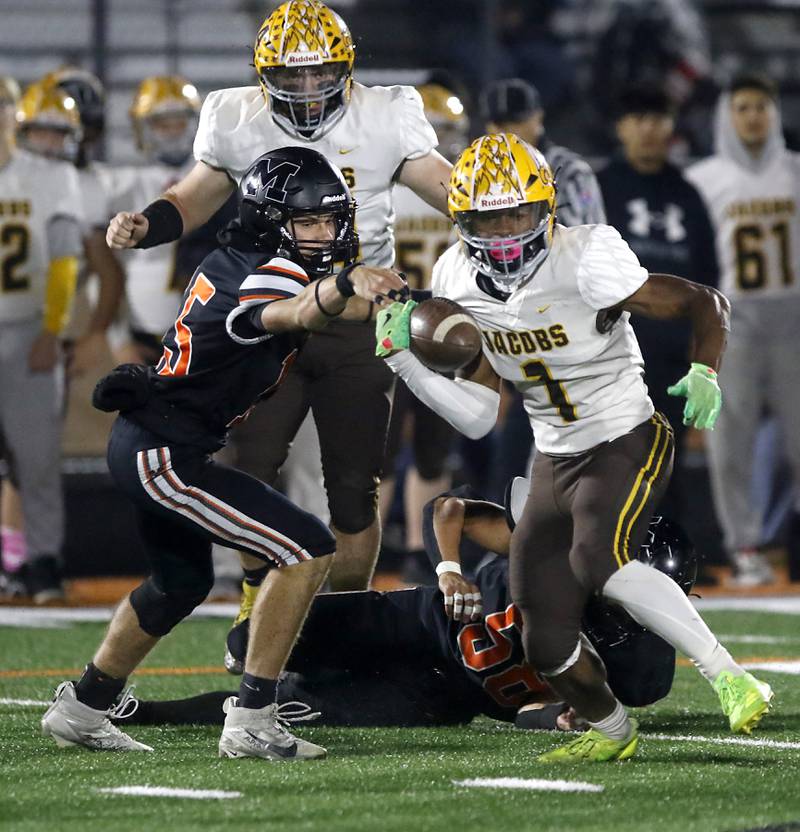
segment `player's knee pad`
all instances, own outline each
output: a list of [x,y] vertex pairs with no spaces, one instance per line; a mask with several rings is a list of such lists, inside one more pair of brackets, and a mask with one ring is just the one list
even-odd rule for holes
[[332,525],[341,532],[348,534],[356,534],[365,530],[374,522],[377,512],[377,478],[346,478],[329,485],[328,491]]
[[141,629],[152,636],[160,637],[169,633],[177,624],[191,613],[207,597],[210,586],[184,593],[163,592],[156,586],[152,578],[148,578],[130,594],[130,603],[136,614]]

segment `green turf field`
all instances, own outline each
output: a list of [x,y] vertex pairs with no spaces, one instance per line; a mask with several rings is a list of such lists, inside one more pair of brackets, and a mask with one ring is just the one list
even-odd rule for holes
[[[730,738],[711,689],[692,668],[680,667],[669,699],[639,713],[644,735],[638,755],[630,762],[552,768],[535,764],[534,755],[564,739],[565,735],[527,734],[487,719],[464,728],[402,730],[378,729],[304,729],[298,732],[330,749],[327,761],[282,764],[255,760],[221,760],[216,757],[218,728],[131,728],[131,734],[156,748],[153,754],[108,754],[58,749],[38,733],[42,706],[11,704],[6,700],[45,700],[63,677],[46,671],[78,667],[90,656],[104,625],[84,623],[57,629],[0,628],[0,828],[19,830],[84,830],[88,827],[116,830],[238,829],[245,830],[368,830],[414,832],[429,830],[665,830],[709,832],[713,830],[800,829],[800,678],[787,672],[754,671],[776,689],[776,707],[752,739],[785,745],[713,743],[713,739]],[[715,630],[733,637],[728,644],[737,657],[800,659],[800,616],[766,613],[714,612],[705,616]],[[219,663],[225,620],[194,620],[179,626],[144,665],[151,668],[213,667]],[[230,686],[230,677],[218,674],[171,674],[134,677],[138,693],[147,698],[171,698]],[[462,787],[452,781],[498,777],[579,781],[603,787],[603,791],[571,793]],[[208,800],[102,794],[97,789],[143,785],[242,793],[238,798]]]

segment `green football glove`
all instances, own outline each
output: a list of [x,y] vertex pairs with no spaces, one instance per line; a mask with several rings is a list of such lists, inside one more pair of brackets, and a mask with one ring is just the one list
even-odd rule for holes
[[417,306],[417,302],[410,300],[404,303],[395,302],[378,313],[376,320],[376,338],[377,342],[376,355],[380,357],[385,357],[397,350],[408,349],[410,344],[410,332],[409,325],[411,312]]
[[677,382],[666,390],[670,396],[685,396],[687,400],[684,408],[683,419],[684,424],[699,429],[713,429],[721,409],[722,397],[717,381],[717,374],[713,369],[701,363],[692,363],[689,372]]

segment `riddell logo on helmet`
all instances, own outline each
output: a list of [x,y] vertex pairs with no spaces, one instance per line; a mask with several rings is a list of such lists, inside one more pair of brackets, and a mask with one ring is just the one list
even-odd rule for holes
[[318,65],[323,63],[323,58],[319,51],[313,51],[311,52],[294,52],[286,54],[285,62],[286,66]]
[[333,202],[337,202],[342,201],[346,199],[346,194],[338,194],[334,195],[324,195],[321,201],[323,205],[328,204]]
[[483,195],[478,198],[476,205],[477,210],[481,211],[499,209],[497,208],[516,207],[519,203],[518,198],[512,194],[504,194],[500,195]]

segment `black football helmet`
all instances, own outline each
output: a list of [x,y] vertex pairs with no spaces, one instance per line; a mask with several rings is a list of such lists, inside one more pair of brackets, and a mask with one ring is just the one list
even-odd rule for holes
[[[693,587],[698,567],[697,555],[693,545],[681,527],[677,523],[659,515],[651,519],[644,541],[636,555],[638,560],[657,569],[672,578],[688,596]],[[620,607],[609,603],[598,597],[593,597],[587,606],[582,625],[583,630],[595,645],[612,647],[628,641],[632,635],[645,631],[631,616]]]
[[[355,203],[340,171],[317,151],[303,147],[284,147],[260,156],[243,176],[238,190],[239,216],[242,229],[254,242],[258,249],[271,250],[296,262],[303,267],[313,280],[331,274],[335,263],[351,263],[356,259],[358,251],[358,236],[355,230]],[[335,235],[332,241],[297,243],[292,222],[302,215],[333,214],[335,221]]]

